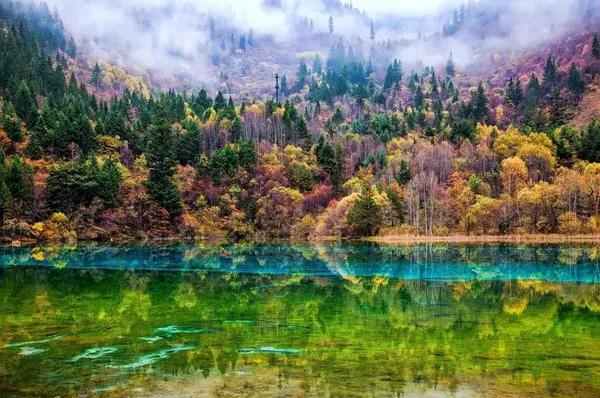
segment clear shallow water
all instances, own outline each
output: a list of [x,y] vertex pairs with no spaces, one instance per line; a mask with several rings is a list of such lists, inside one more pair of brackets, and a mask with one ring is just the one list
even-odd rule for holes
[[288,396],[600,396],[600,251],[594,246],[435,246],[393,247],[370,245],[291,246],[287,245],[251,245],[243,246],[110,247],[0,248],[0,396],[105,396],[109,397]]

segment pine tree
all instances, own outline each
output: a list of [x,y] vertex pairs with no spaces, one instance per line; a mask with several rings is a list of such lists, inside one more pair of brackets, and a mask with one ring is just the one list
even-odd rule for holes
[[544,70],[543,81],[545,88],[552,88],[556,85],[558,78],[558,69],[555,60],[550,56],[547,60]]
[[336,125],[338,125],[344,122],[344,116],[340,108],[338,107],[337,106],[332,117],[331,122],[335,124]]
[[312,143],[311,136],[308,129],[305,117],[300,117],[297,125],[299,141],[300,141],[300,146],[304,149],[309,151]]
[[380,205],[378,205],[374,198],[373,188],[365,184],[354,205],[354,206],[347,216],[347,221],[350,226],[352,235],[357,236],[372,236],[376,234],[381,225],[382,217],[382,210]]
[[69,42],[68,43],[66,51],[68,55],[72,58],[76,57],[77,53],[77,50],[75,42],[73,38],[70,38]]
[[600,59],[600,41],[598,37],[598,35],[595,35],[593,40],[592,47],[592,54],[596,59]]
[[451,53],[446,65],[446,75],[450,77],[455,77],[456,71],[455,65],[453,60],[452,53]]
[[400,165],[400,169],[397,178],[399,184],[404,185],[408,184],[411,178],[411,175],[410,170],[408,164],[405,160],[401,160]]
[[329,24],[328,22],[329,29],[329,33],[330,35],[334,33],[334,23],[333,18],[331,15],[329,18]]
[[317,54],[314,59],[313,63],[312,68],[313,73],[320,74],[322,73],[322,62],[321,58],[319,54]]
[[415,100],[415,107],[417,108],[421,108],[424,104],[424,95],[422,89],[420,85],[417,85],[416,87]]
[[582,139],[579,151],[579,157],[584,160],[591,162],[600,162],[600,121],[593,121],[583,130]]
[[120,199],[119,192],[122,178],[118,166],[113,160],[106,160],[100,169],[98,178],[100,197],[104,202],[107,207],[113,207],[120,203]]
[[389,90],[393,85],[394,84],[393,69],[392,65],[390,64],[386,72],[386,76],[385,76],[383,89],[385,90]]
[[35,100],[34,96],[30,90],[25,80],[23,80],[18,87],[14,102],[14,107],[17,114],[26,124],[28,128],[33,128],[37,119],[38,113],[37,104]]
[[431,90],[432,94],[434,97],[437,96],[437,95],[439,91],[439,87],[437,79],[434,71],[433,70],[432,75],[430,80],[431,84]]
[[4,225],[4,223],[7,214],[10,210],[12,206],[12,199],[10,191],[6,183],[6,169],[4,152],[0,148],[0,226]]
[[218,111],[225,108],[227,103],[224,96],[221,91],[218,91],[218,92],[214,100],[214,108],[217,112]]
[[509,103],[514,107],[518,107],[523,99],[523,94],[520,81],[518,78],[516,84],[514,82],[512,76],[509,80],[508,86],[506,92],[506,98]]
[[149,130],[149,139],[146,150],[146,154],[149,171],[149,176],[146,183],[146,187],[149,197],[159,205],[167,210],[172,218],[180,214],[182,207],[182,197],[173,179],[176,172],[175,168],[177,164],[174,151],[174,137],[166,117],[164,110],[160,110]]
[[522,103],[523,99],[523,91],[521,86],[521,82],[518,78],[513,91],[512,99],[515,106],[519,106]]
[[478,121],[485,123],[488,115],[488,101],[483,84],[484,83],[480,82],[477,89],[475,93],[472,93],[471,98],[470,105],[472,109],[472,113],[474,118]]
[[91,81],[94,86],[94,87],[99,88],[102,82],[102,72],[98,63],[96,62],[94,69],[93,68],[92,74]]
[[63,137],[60,144],[57,149],[62,156],[66,156],[70,155],[68,145],[75,142],[83,154],[89,154],[95,147],[96,142],[95,133],[90,123],[88,116],[84,109],[74,104],[70,104],[65,110],[61,125],[58,132]]
[[242,35],[239,40],[239,49],[245,52],[246,50],[246,37],[243,35]]
[[550,124],[555,127],[561,126],[567,123],[570,119],[570,111],[562,95],[561,91],[557,87],[553,92],[552,98],[549,111]]
[[308,75],[308,68],[305,61],[301,59],[296,76],[296,89],[297,91],[301,90],[304,86],[306,82]]
[[580,96],[585,90],[585,83],[581,75],[574,62],[573,62],[570,69],[569,74],[568,81],[569,89]]
[[540,91],[540,84],[538,79],[536,75],[532,74],[527,87],[527,97],[529,103],[537,105],[539,101]]
[[316,150],[317,161],[320,166],[328,173],[335,188],[339,186],[339,177],[341,174],[341,166],[338,162],[338,157],[335,150],[332,145],[322,136],[319,139]]
[[237,155],[238,160],[237,162],[240,167],[244,169],[248,170],[255,166],[258,160],[258,155],[257,150],[254,144],[251,140],[244,139],[239,141],[235,148]]
[[281,80],[281,87],[280,89],[281,93],[284,97],[288,95],[289,93],[289,89],[286,75],[284,74]]
[[52,149],[55,133],[58,127],[56,112],[46,103],[35,126],[31,131],[28,144],[25,151],[28,156],[34,159],[40,159],[45,152]]
[[23,137],[23,131],[22,122],[15,112],[12,103],[6,99],[3,104],[2,121],[3,127],[9,138],[13,141],[18,142],[22,141]]
[[235,116],[232,121],[232,123],[230,129],[230,133],[232,142],[238,142],[241,138],[243,132],[243,128],[242,123],[239,117]]
[[24,163],[21,158],[17,156],[13,156],[10,160],[8,167],[5,174],[5,182],[11,194],[13,215],[18,218],[29,210],[33,202],[33,173],[31,167]]

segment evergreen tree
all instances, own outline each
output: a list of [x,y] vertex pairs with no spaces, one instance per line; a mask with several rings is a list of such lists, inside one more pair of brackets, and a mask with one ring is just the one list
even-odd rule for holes
[[321,58],[319,54],[317,54],[314,59],[313,62],[312,69],[313,73],[320,74],[322,73],[322,62]]
[[330,15],[328,24],[329,28],[329,33],[330,35],[334,33],[334,23],[332,15],[331,17]]
[[254,144],[251,140],[242,140],[236,145],[236,149],[238,161],[237,162],[239,166],[247,170],[255,166],[258,160],[258,154],[256,148]]
[[214,108],[217,112],[222,109],[224,109],[227,105],[227,103],[224,96],[221,91],[218,91],[218,92],[214,100]]
[[5,220],[12,207],[12,199],[10,191],[6,183],[6,169],[4,153],[2,149],[0,149],[0,226],[4,225]]
[[439,91],[439,87],[437,79],[434,71],[432,71],[432,75],[430,80],[431,86],[431,90],[432,94],[434,97],[437,96],[437,95]]
[[3,104],[2,121],[3,127],[9,138],[13,141],[18,142],[22,141],[23,137],[23,129],[22,122],[15,112],[12,104],[9,100],[5,100]]
[[341,175],[343,156],[343,151],[342,147],[334,148],[322,135],[319,139],[316,150],[317,162],[329,175],[335,192],[338,192],[341,186]]
[[453,60],[452,53],[451,53],[446,65],[446,75],[452,78],[455,77],[456,71],[455,65]]
[[338,125],[344,122],[344,116],[340,108],[338,107],[337,106],[332,117],[331,121],[333,124]]
[[232,124],[230,129],[231,139],[232,142],[236,142],[240,140],[243,133],[243,128],[242,123],[239,117],[235,116],[233,119]]
[[581,75],[574,62],[573,62],[570,69],[568,79],[568,85],[570,90],[579,95],[583,94],[585,90],[585,83]]
[[417,85],[416,87],[415,100],[415,107],[417,108],[421,108],[424,104],[424,95],[420,85]]
[[90,164],[86,164],[83,158],[79,158],[75,163],[67,163],[60,166],[56,166],[51,170],[47,179],[46,202],[49,209],[54,212],[60,211],[69,214],[77,210],[80,206],[89,204],[93,198],[99,196],[98,165],[94,160]]
[[402,67],[400,62],[396,59],[390,64],[386,73],[384,84],[384,90],[387,90],[393,87],[396,89],[399,89],[402,76]]
[[306,150],[310,150],[311,145],[312,141],[311,138],[306,121],[305,117],[300,117],[297,125],[300,144],[301,147]]
[[397,178],[399,184],[404,185],[408,184],[411,178],[411,175],[410,170],[408,164],[405,160],[401,160],[400,165],[400,169]]
[[55,138],[54,147],[58,154],[64,157],[74,155],[69,152],[69,144],[73,143],[86,155],[90,153],[95,147],[96,142],[95,133],[91,125],[86,111],[76,104],[69,104],[65,110],[58,129],[55,133]]
[[549,114],[550,120],[550,124],[555,127],[563,125],[567,123],[570,119],[570,112],[568,107],[562,95],[561,91],[558,88],[553,91],[552,99],[550,105]]
[[174,151],[174,138],[169,124],[163,110],[159,110],[154,122],[149,129],[149,138],[146,150],[146,156],[150,173],[146,183],[146,187],[149,197],[159,205],[167,210],[172,217],[179,215],[182,208],[182,197],[174,181],[174,176],[176,172],[175,168],[177,164]]
[[110,160],[105,161],[100,169],[98,178],[99,190],[99,196],[107,207],[114,207],[120,203],[120,198],[119,194],[122,177],[117,165],[114,161],[109,159]]
[[288,95],[289,93],[289,89],[286,75],[284,74],[281,80],[281,85],[280,89],[281,93],[284,97]]
[[211,156],[209,168],[211,177],[215,183],[222,183],[225,177],[233,177],[239,165],[239,159],[238,154],[234,145],[227,145],[215,151]]
[[506,97],[508,102],[514,107],[518,107],[523,99],[523,94],[520,81],[518,78],[516,84],[514,82],[512,76],[509,80],[508,86],[506,92]]
[[26,155],[34,159],[39,159],[47,151],[51,151],[53,148],[53,144],[55,133],[58,129],[57,116],[55,111],[46,103],[38,120],[35,126],[31,132],[28,144],[26,148]]
[[586,160],[590,162],[600,162],[600,121],[595,120],[590,123],[583,131],[582,140],[580,148],[579,155],[581,159]]
[[600,59],[600,40],[599,40],[597,35],[595,35],[593,40],[592,47],[592,54],[596,59]]
[[388,90],[392,87],[394,83],[393,68],[391,64],[390,64],[387,69],[383,88],[384,90]]
[[93,68],[92,74],[91,81],[94,86],[94,87],[99,88],[102,82],[102,72],[98,63],[96,62],[94,69]]
[[540,84],[538,79],[536,75],[532,74],[529,81],[527,88],[527,99],[530,104],[533,105],[537,106],[538,102],[539,102],[540,92]]
[[375,32],[375,30],[373,20],[371,20],[370,23],[370,40],[373,41],[374,41],[376,37]]
[[297,91],[301,90],[304,86],[306,82],[308,75],[308,68],[306,62],[303,60],[301,60],[298,69],[296,76],[296,89]]
[[31,208],[33,201],[33,173],[31,167],[24,163],[21,158],[17,156],[13,156],[10,160],[8,167],[5,173],[5,182],[10,192],[12,200],[12,206],[13,216],[19,218]]
[[195,114],[199,116],[203,115],[206,110],[212,106],[212,100],[208,96],[206,90],[203,88],[199,90],[198,94],[192,97],[190,101],[190,105]]
[[239,49],[245,52],[246,50],[246,37],[243,35],[242,35],[239,40]]
[[76,57],[77,53],[77,50],[75,42],[73,38],[70,38],[66,50],[67,54],[72,58]]
[[543,81],[545,88],[553,88],[557,84],[558,78],[558,68],[554,59],[550,56],[547,60],[544,70]]
[[472,115],[477,121],[485,123],[489,112],[488,107],[488,101],[483,84],[484,83],[480,82],[476,91],[477,92],[472,93],[471,96],[470,106],[472,110]]
[[350,226],[352,235],[357,236],[372,236],[376,234],[381,226],[382,216],[382,210],[380,205],[378,205],[374,198],[373,188],[365,184],[354,205],[354,206],[347,216],[347,221]]
[[190,121],[184,121],[183,124],[184,130],[177,136],[176,149],[177,158],[180,163],[185,165],[190,164],[190,165],[195,163],[197,158],[201,152],[203,143],[201,133],[197,123]]
[[14,101],[14,108],[17,114],[26,124],[29,128],[33,128],[37,119],[38,111],[36,102],[34,96],[30,90],[25,80],[22,80],[18,88]]

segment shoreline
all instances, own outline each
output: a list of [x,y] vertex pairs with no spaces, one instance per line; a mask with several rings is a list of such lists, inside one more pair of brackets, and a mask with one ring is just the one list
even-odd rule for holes
[[360,240],[367,242],[385,244],[409,245],[414,244],[442,243],[455,244],[474,244],[497,243],[545,244],[576,243],[596,243],[600,244],[600,234],[584,234],[572,235],[550,234],[530,234],[528,235],[459,235],[436,236],[414,235],[397,235],[368,237]]
[[48,241],[32,239],[0,239],[0,246],[24,247],[89,244],[94,245],[119,246],[136,245],[152,245],[197,244],[205,244],[217,246],[256,243],[268,243],[278,242],[292,244],[311,244],[315,245],[330,243],[357,242],[396,245],[443,244],[493,244],[497,243],[528,244],[560,244],[565,243],[600,244],[600,234],[582,234],[572,235],[550,234],[531,234],[527,235],[453,235],[437,236],[415,235],[398,235],[376,236],[353,239],[336,237],[323,237],[316,239],[297,239],[287,238],[269,239],[263,238],[238,241],[232,241],[225,239],[208,239],[176,237],[133,239],[99,240],[88,239],[61,241]]

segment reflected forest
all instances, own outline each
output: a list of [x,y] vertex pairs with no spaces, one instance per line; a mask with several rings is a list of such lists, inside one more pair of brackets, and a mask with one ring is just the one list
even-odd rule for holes
[[[189,396],[201,392],[217,396],[351,396],[355,395],[398,396],[436,391],[453,396],[597,396],[600,392],[600,358],[598,354],[600,315],[600,267],[595,247],[478,247],[431,246],[396,248],[373,246],[249,246],[241,247],[126,247],[122,248],[82,247],[59,247],[52,249],[6,249],[0,258],[11,265],[0,268],[0,389],[12,396],[125,396],[132,390],[160,396]],[[507,262],[521,280],[502,280],[497,273],[497,264]],[[165,264],[140,268],[126,260],[133,256],[148,264]],[[372,260],[375,256],[382,260],[374,267]]]

